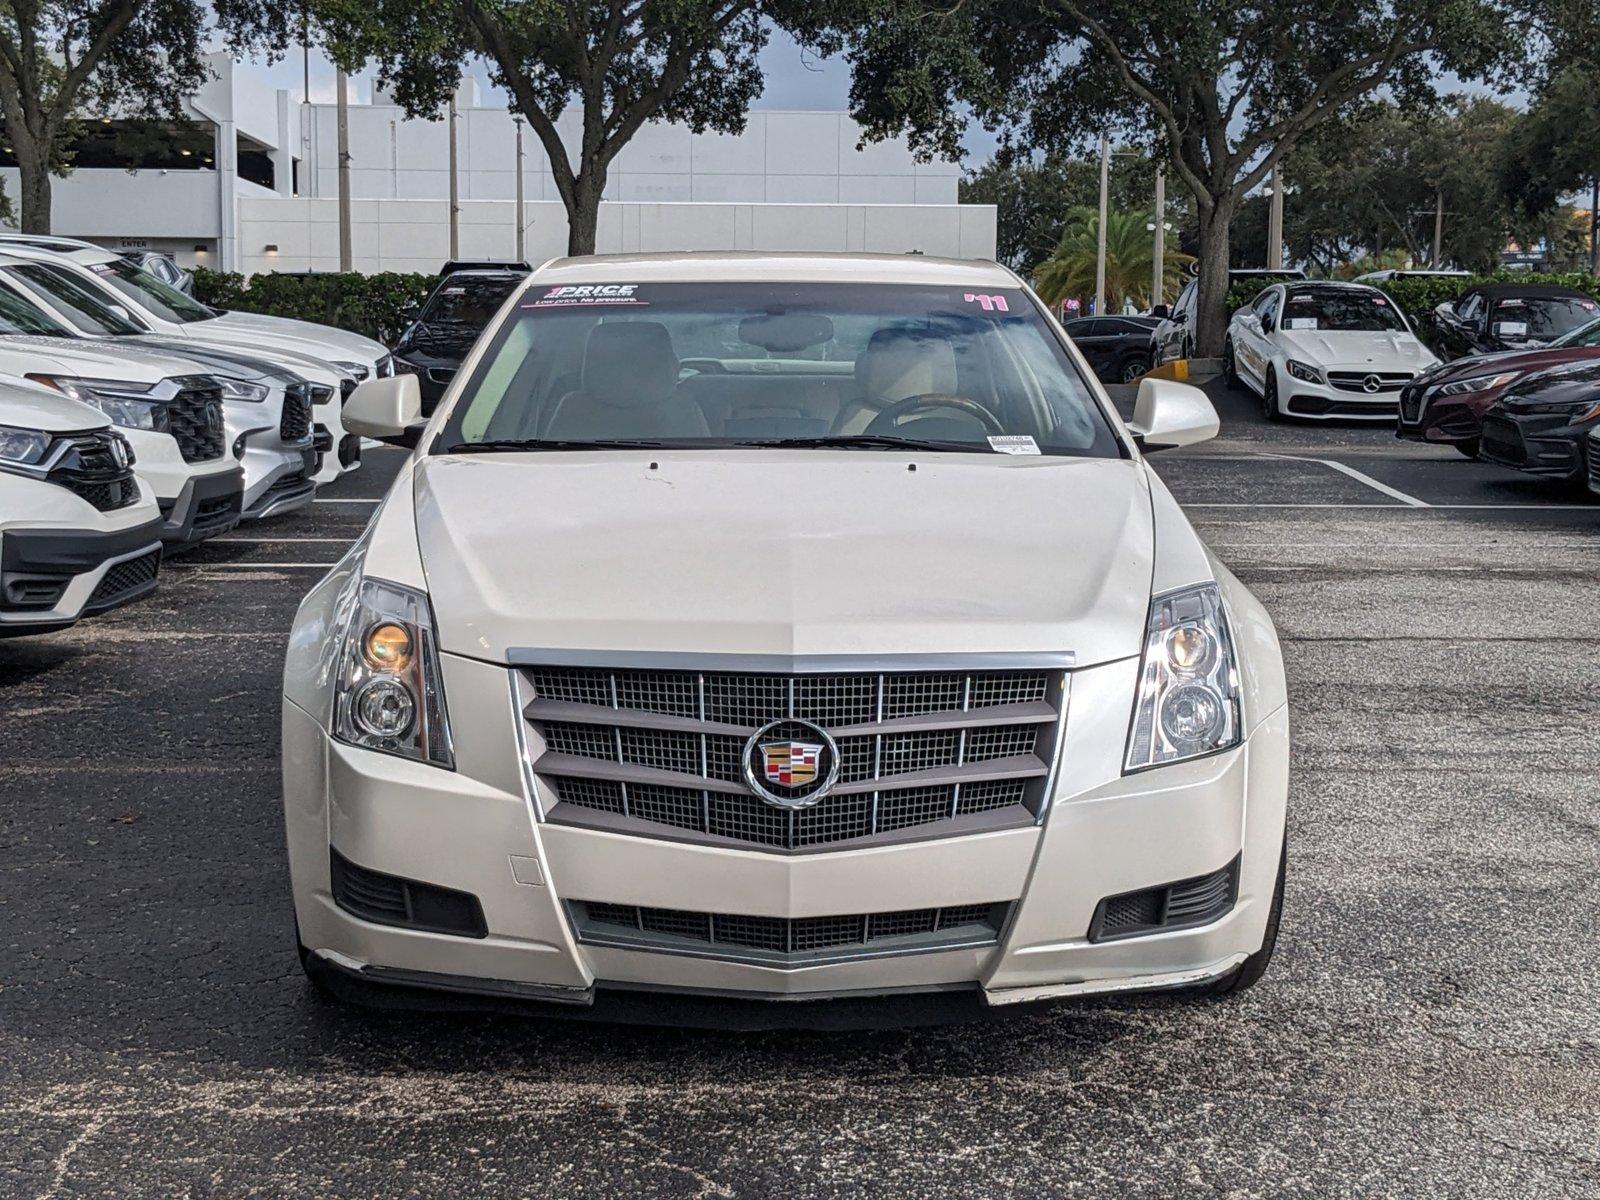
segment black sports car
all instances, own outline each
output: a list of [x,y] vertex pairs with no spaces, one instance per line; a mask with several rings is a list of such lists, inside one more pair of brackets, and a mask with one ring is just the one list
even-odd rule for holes
[[497,267],[481,269],[457,269],[443,277],[419,308],[410,326],[404,331],[393,347],[396,369],[414,374],[419,378],[423,415],[430,415],[481,332],[510,293],[526,279],[526,271]]
[[1585,474],[1584,437],[1600,424],[1600,364],[1591,360],[1551,369],[1528,376],[1509,387],[1483,419],[1479,457],[1561,482],[1583,483]]
[[1440,344],[1434,348],[1447,360],[1464,355],[1533,349],[1548,343],[1600,316],[1600,303],[1577,289],[1556,285],[1503,282],[1480,285],[1467,290],[1453,303],[1446,301],[1435,308]]
[[1063,328],[1082,352],[1099,378],[1107,382],[1131,382],[1157,365],[1155,336],[1162,319],[1149,316],[1105,316],[1079,318],[1065,322]]

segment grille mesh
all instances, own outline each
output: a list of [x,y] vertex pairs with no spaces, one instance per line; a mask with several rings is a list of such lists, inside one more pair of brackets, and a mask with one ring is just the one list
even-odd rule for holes
[[758,951],[768,955],[812,957],[825,952],[857,950],[890,943],[913,947],[916,939],[931,939],[942,933],[948,936],[928,944],[929,949],[971,939],[993,941],[1002,927],[1010,903],[1002,902],[868,914],[850,914],[804,918],[787,918],[642,907],[605,902],[576,902],[573,907],[586,941],[605,942],[608,933],[641,932],[680,943]]
[[166,431],[176,440],[182,458],[187,462],[211,461],[224,455],[225,439],[222,411],[222,395],[220,387],[209,379],[183,380],[181,390],[164,406]]
[[286,442],[297,442],[310,435],[312,422],[312,404],[308,386],[296,385],[285,390],[279,430],[280,438]]
[[157,578],[161,553],[158,548],[144,555],[115,564],[109,568],[86,603],[88,607],[95,608],[115,603],[132,593],[153,584]]
[[[561,667],[528,668],[540,714],[529,716],[549,756],[586,760],[584,766],[541,758],[534,765],[562,805],[604,811],[635,820],[781,850],[809,849],[1015,807],[1021,820],[1038,811],[1058,716],[1048,671],[1021,671],[787,675]],[[838,749],[837,789],[812,806],[790,810],[770,803],[746,785],[746,743],[759,728],[766,740],[816,740],[815,726],[828,732]],[[813,783],[797,781],[786,792],[798,800],[826,783],[825,769]],[[984,763],[995,763],[1000,778],[963,778]],[[660,773],[657,779],[641,784],[638,769]],[[985,714],[999,706],[1023,706],[1020,712]],[[886,724],[913,721],[930,729]]]
[[1090,941],[1096,941],[1207,924],[1220,918],[1232,908],[1237,894],[1239,863],[1237,858],[1226,867],[1208,874],[1153,888],[1107,897],[1100,904],[1090,930]]

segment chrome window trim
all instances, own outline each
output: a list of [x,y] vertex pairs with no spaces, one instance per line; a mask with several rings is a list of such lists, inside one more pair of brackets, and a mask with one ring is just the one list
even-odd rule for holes
[[973,653],[967,652],[921,654],[797,655],[608,650],[512,647],[506,650],[507,665],[625,669],[629,668],[713,672],[760,673],[786,675],[824,673],[891,673],[931,671],[1071,670],[1077,663],[1074,651]]

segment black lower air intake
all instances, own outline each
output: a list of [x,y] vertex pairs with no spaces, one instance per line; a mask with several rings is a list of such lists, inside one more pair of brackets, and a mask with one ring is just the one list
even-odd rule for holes
[[1104,898],[1097,907],[1087,936],[1092,943],[1209,924],[1229,912],[1237,900],[1240,859],[1236,858],[1219,871],[1157,887]]
[[480,902],[474,895],[381,873],[356,865],[332,849],[331,854],[331,884],[335,903],[350,914],[369,922],[430,932],[482,938],[488,933]]

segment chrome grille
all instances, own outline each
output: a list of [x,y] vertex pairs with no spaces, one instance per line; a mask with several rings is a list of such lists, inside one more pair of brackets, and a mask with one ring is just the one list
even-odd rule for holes
[[[1329,371],[1328,376],[1330,384],[1335,388],[1343,391],[1376,395],[1400,390],[1413,380],[1413,373],[1403,372]],[[1368,377],[1376,377],[1380,386],[1368,393],[1365,384]]]
[[[1058,670],[784,674],[533,666],[523,676],[533,696],[524,713],[538,738],[533,766],[547,798],[549,821],[596,825],[636,834],[732,842],[779,851],[806,851],[883,836],[940,835],[941,822],[954,834],[972,829],[971,821],[1030,823],[1042,812],[1065,703],[1066,674]],[[839,773],[832,791],[810,807],[789,810],[769,803],[745,784],[744,759],[748,739],[767,724],[804,720],[827,731],[838,747]]]

